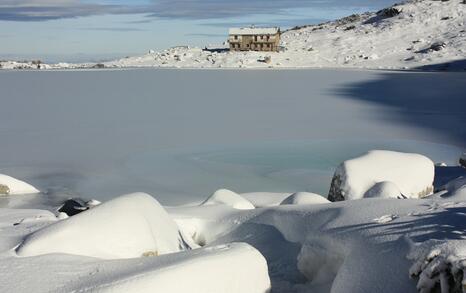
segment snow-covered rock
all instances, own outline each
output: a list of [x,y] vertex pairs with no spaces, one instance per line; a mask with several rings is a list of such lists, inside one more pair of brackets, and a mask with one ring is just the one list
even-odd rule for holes
[[19,194],[26,194],[39,193],[40,191],[31,185],[25,182],[3,174],[0,174],[0,195]]
[[113,264],[109,269],[106,265],[106,274],[94,274],[85,278],[68,291],[72,292],[136,292],[140,293],[165,292],[216,293],[222,292],[229,293],[264,293],[269,291],[271,287],[266,260],[254,247],[244,243],[233,243],[229,244],[204,248],[158,257],[150,257],[136,263],[128,263],[124,265]]
[[370,189],[365,192],[364,197],[367,198],[404,198],[396,184],[395,183],[388,181],[382,181],[384,182],[379,182],[373,185]]
[[[404,197],[411,198],[420,198],[432,194],[433,190],[434,170],[434,163],[428,158],[423,155],[380,150],[373,150],[362,156],[344,162],[338,166],[333,177],[328,197],[329,200],[334,201],[360,199],[366,196],[374,197],[379,192],[384,195],[390,194],[398,190]],[[392,183],[374,186],[375,184],[387,181]]]
[[53,253],[63,253],[88,256],[107,259],[139,257],[148,252],[153,252],[157,255],[179,251],[184,247],[176,224],[169,216],[161,205],[150,195],[143,193],[135,193],[121,196],[76,215],[53,224],[27,236],[17,249],[17,255],[22,256],[29,256]]
[[236,209],[243,209],[241,210],[253,209],[255,208],[253,204],[244,198],[240,195],[232,191],[225,189],[219,189],[206,200],[201,204],[203,205],[224,204],[232,207]]
[[318,194],[306,192],[297,192],[289,196],[280,203],[280,205],[294,205],[315,204],[321,204],[330,203],[330,201],[326,198]]

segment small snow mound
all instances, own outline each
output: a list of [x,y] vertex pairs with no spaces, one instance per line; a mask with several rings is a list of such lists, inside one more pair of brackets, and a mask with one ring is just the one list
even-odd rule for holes
[[442,198],[447,198],[450,200],[457,200],[461,201],[466,200],[466,177],[461,176],[449,182],[443,187],[443,191],[439,193]]
[[0,174],[0,195],[26,194],[28,194],[39,193],[40,191],[31,185],[25,182],[3,174]]
[[[366,192],[379,182],[389,181],[396,185],[404,196],[410,198],[420,198],[432,194],[433,190],[434,170],[434,163],[428,158],[422,155],[418,154],[381,150],[373,150],[364,155],[344,162],[338,166],[333,177],[328,197],[328,199],[332,201],[351,200],[363,198]],[[394,189],[389,186],[389,190]]]
[[206,200],[201,204],[203,205],[224,204],[232,207],[236,209],[246,210],[255,208],[253,204],[249,201],[244,198],[240,195],[232,191],[225,189],[219,189]]
[[296,205],[315,204],[321,204],[330,203],[330,201],[324,197],[318,194],[306,192],[298,192],[293,194],[292,194],[285,199],[279,204],[282,205]]
[[384,215],[378,218],[374,219],[375,222],[381,224],[389,223],[390,222],[394,220],[399,217],[397,215],[387,214],[389,215]]
[[373,185],[364,195],[365,198],[403,198],[403,197],[397,185],[392,182],[388,181],[382,181],[384,182],[379,182]]
[[27,236],[17,249],[17,255],[22,256],[30,256],[54,253],[62,253],[80,255],[107,259],[140,257],[146,251],[157,251],[158,255],[162,254],[180,251],[183,246],[176,223],[172,220],[161,205],[150,195],[143,193],[134,193],[121,196],[90,209],[41,229]]

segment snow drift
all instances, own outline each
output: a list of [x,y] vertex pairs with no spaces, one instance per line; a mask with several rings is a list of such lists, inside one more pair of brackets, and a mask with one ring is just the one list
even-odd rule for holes
[[219,189],[206,200],[201,204],[203,205],[224,204],[232,207],[236,209],[241,209],[245,210],[249,209],[253,209],[255,208],[253,204],[244,198],[240,195],[232,191],[225,189]]
[[87,279],[84,284],[79,283],[74,286],[80,292],[136,292],[140,293],[149,292],[182,292],[215,293],[223,292],[252,293],[267,293],[270,288],[270,281],[267,270],[267,264],[263,256],[251,246],[244,243],[234,243],[232,244],[222,245],[153,258],[144,259],[144,261],[135,265],[128,264],[124,266],[113,264],[114,270],[110,273],[110,277],[101,275],[93,276],[91,282]]
[[9,176],[8,175],[0,174],[0,195],[19,194],[24,194],[39,193],[40,191],[33,186],[27,183]]
[[280,203],[280,205],[290,205],[292,204],[296,205],[311,204],[321,204],[330,203],[330,201],[324,197],[318,194],[306,192],[298,192],[289,196]]
[[183,242],[180,238],[177,225],[168,215],[162,206],[150,195],[143,193],[134,193],[121,196],[69,218],[50,225],[26,237],[17,250],[18,256],[29,256],[53,253],[63,253],[88,256],[107,259],[139,257],[143,255],[157,255],[180,251],[183,247]]
[[400,193],[404,196],[410,198],[420,198],[432,194],[433,190],[434,170],[434,163],[428,158],[423,155],[380,150],[374,150],[360,157],[345,161],[338,166],[333,177],[328,197],[329,200],[334,201],[359,199],[365,197],[397,197]]

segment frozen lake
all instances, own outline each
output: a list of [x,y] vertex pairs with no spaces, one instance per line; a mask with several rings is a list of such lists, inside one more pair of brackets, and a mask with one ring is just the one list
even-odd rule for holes
[[0,71],[0,132],[2,139],[0,146],[0,172],[26,180],[47,192],[50,199],[67,196],[79,196],[104,200],[127,192],[146,191],[166,205],[199,201],[219,188],[228,188],[238,192],[261,191],[311,191],[326,194],[335,165],[343,160],[375,148],[418,152],[430,156],[433,160],[454,163],[466,145],[466,73],[421,73],[339,70],[134,70],[71,71]]

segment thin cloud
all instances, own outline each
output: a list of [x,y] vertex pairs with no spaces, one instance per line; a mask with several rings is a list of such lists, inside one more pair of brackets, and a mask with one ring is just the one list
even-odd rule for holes
[[149,14],[154,17],[170,18],[193,19],[206,19],[225,18],[258,14],[276,14],[283,13],[285,9],[300,8],[329,8],[356,7],[361,6],[373,8],[377,8],[388,5],[395,2],[391,0],[320,0],[154,0],[152,8],[155,11]]
[[113,14],[144,14],[147,18],[140,23],[149,21],[153,18],[186,19],[202,20],[207,19],[216,19],[259,14],[279,14],[290,8],[313,7],[317,9],[323,7],[327,8],[332,7],[354,7],[361,6],[378,8],[394,2],[393,0],[281,0],[153,0],[146,5],[138,4],[104,4],[96,0],[94,2],[81,0],[0,0],[0,20],[13,21],[42,21],[66,18],[74,18],[94,15]]
[[72,18],[95,15],[110,14],[125,14],[146,13],[147,11],[146,7],[142,6],[118,5],[91,3],[84,2],[77,0],[58,0],[54,1],[50,0],[17,0],[13,1],[7,0],[3,0],[0,4],[0,20],[11,21],[42,21],[66,18]]
[[78,30],[95,31],[100,31],[119,32],[129,32],[144,31],[148,31],[145,29],[136,28],[124,27],[90,27],[86,28],[78,28]]

